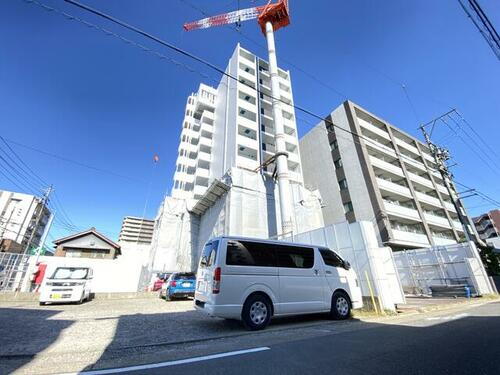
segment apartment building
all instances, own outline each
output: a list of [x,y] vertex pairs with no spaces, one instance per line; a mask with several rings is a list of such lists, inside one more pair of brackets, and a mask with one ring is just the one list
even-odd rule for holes
[[39,246],[41,239],[49,220],[51,213],[47,206],[42,203],[42,199],[32,195],[2,190],[0,190],[0,252],[8,252],[21,253],[25,251],[28,245],[35,247]]
[[156,221],[139,217],[129,216],[124,217],[118,241],[119,243],[128,242],[136,243],[141,244],[151,244],[153,236],[155,222]]
[[[350,101],[346,101],[301,139],[300,144],[305,185],[319,190],[324,201],[323,214],[326,225],[346,220],[350,222],[368,220],[374,224],[381,244],[390,246],[395,250],[456,243],[464,239],[464,231],[449,192],[445,186],[434,159],[426,145],[403,131]],[[451,194],[457,195],[454,189]]]
[[[271,88],[268,62],[245,50],[238,44],[226,68],[228,75],[238,79],[236,80],[224,75],[217,89],[201,84],[197,92],[190,95],[187,100],[177,159],[172,192],[171,197],[185,199],[200,199],[206,191],[211,181],[224,175],[230,168],[235,167],[253,171],[275,154],[274,131],[274,123],[272,115]],[[289,178],[292,183],[299,183],[303,182],[290,76],[289,72],[279,68],[282,108],[288,157]],[[274,171],[274,162],[263,169],[263,174],[272,175]]]
[[500,209],[495,209],[479,216],[474,218],[473,221],[475,225],[479,235],[481,239],[486,240],[491,238],[500,237]]

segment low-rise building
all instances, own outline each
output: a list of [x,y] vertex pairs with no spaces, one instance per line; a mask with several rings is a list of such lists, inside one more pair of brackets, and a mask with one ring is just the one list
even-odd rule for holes
[[94,228],[90,228],[89,230],[74,234],[54,241],[56,248],[54,255],[60,257],[73,257],[84,258],[107,259],[114,259],[121,254],[121,247],[117,244],[100,233]]
[[47,206],[43,202],[42,198],[27,194],[8,191],[4,190],[0,190],[0,252],[21,253],[28,251],[39,246],[43,234],[47,226],[51,213]]

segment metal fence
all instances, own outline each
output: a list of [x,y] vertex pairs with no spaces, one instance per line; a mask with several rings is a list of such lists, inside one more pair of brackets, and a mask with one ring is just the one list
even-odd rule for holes
[[0,292],[4,292],[21,291],[24,285],[23,284],[27,282],[26,278],[29,267],[29,263],[30,255],[9,253],[0,253]]
[[471,274],[468,259],[477,257],[467,244],[456,244],[458,245],[440,246],[430,248],[395,252],[394,257],[396,265],[403,288],[406,294],[411,294],[430,295],[432,286],[446,286],[467,285],[473,288],[476,286],[476,281]]

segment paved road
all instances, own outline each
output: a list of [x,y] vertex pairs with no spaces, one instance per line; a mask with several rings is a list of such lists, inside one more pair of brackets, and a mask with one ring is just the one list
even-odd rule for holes
[[[125,372],[131,374],[218,374],[335,374],[500,374],[500,303],[497,302],[467,309],[461,308],[445,312],[419,315],[404,319],[397,319],[391,323],[376,323],[361,325],[355,324],[340,330],[331,325],[323,325],[323,334],[312,337],[292,339],[286,342],[276,342],[263,336],[253,348],[260,351],[232,355],[231,351],[227,357],[207,359],[197,362]],[[233,346],[232,351],[246,348]]]

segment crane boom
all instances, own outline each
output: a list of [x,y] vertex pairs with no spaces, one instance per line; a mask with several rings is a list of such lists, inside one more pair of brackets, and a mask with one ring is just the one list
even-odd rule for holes
[[239,10],[231,12],[210,17],[196,21],[184,24],[183,28],[187,31],[208,28],[214,26],[219,26],[238,22],[245,21],[257,18],[263,10],[264,6],[256,7],[244,9]]

